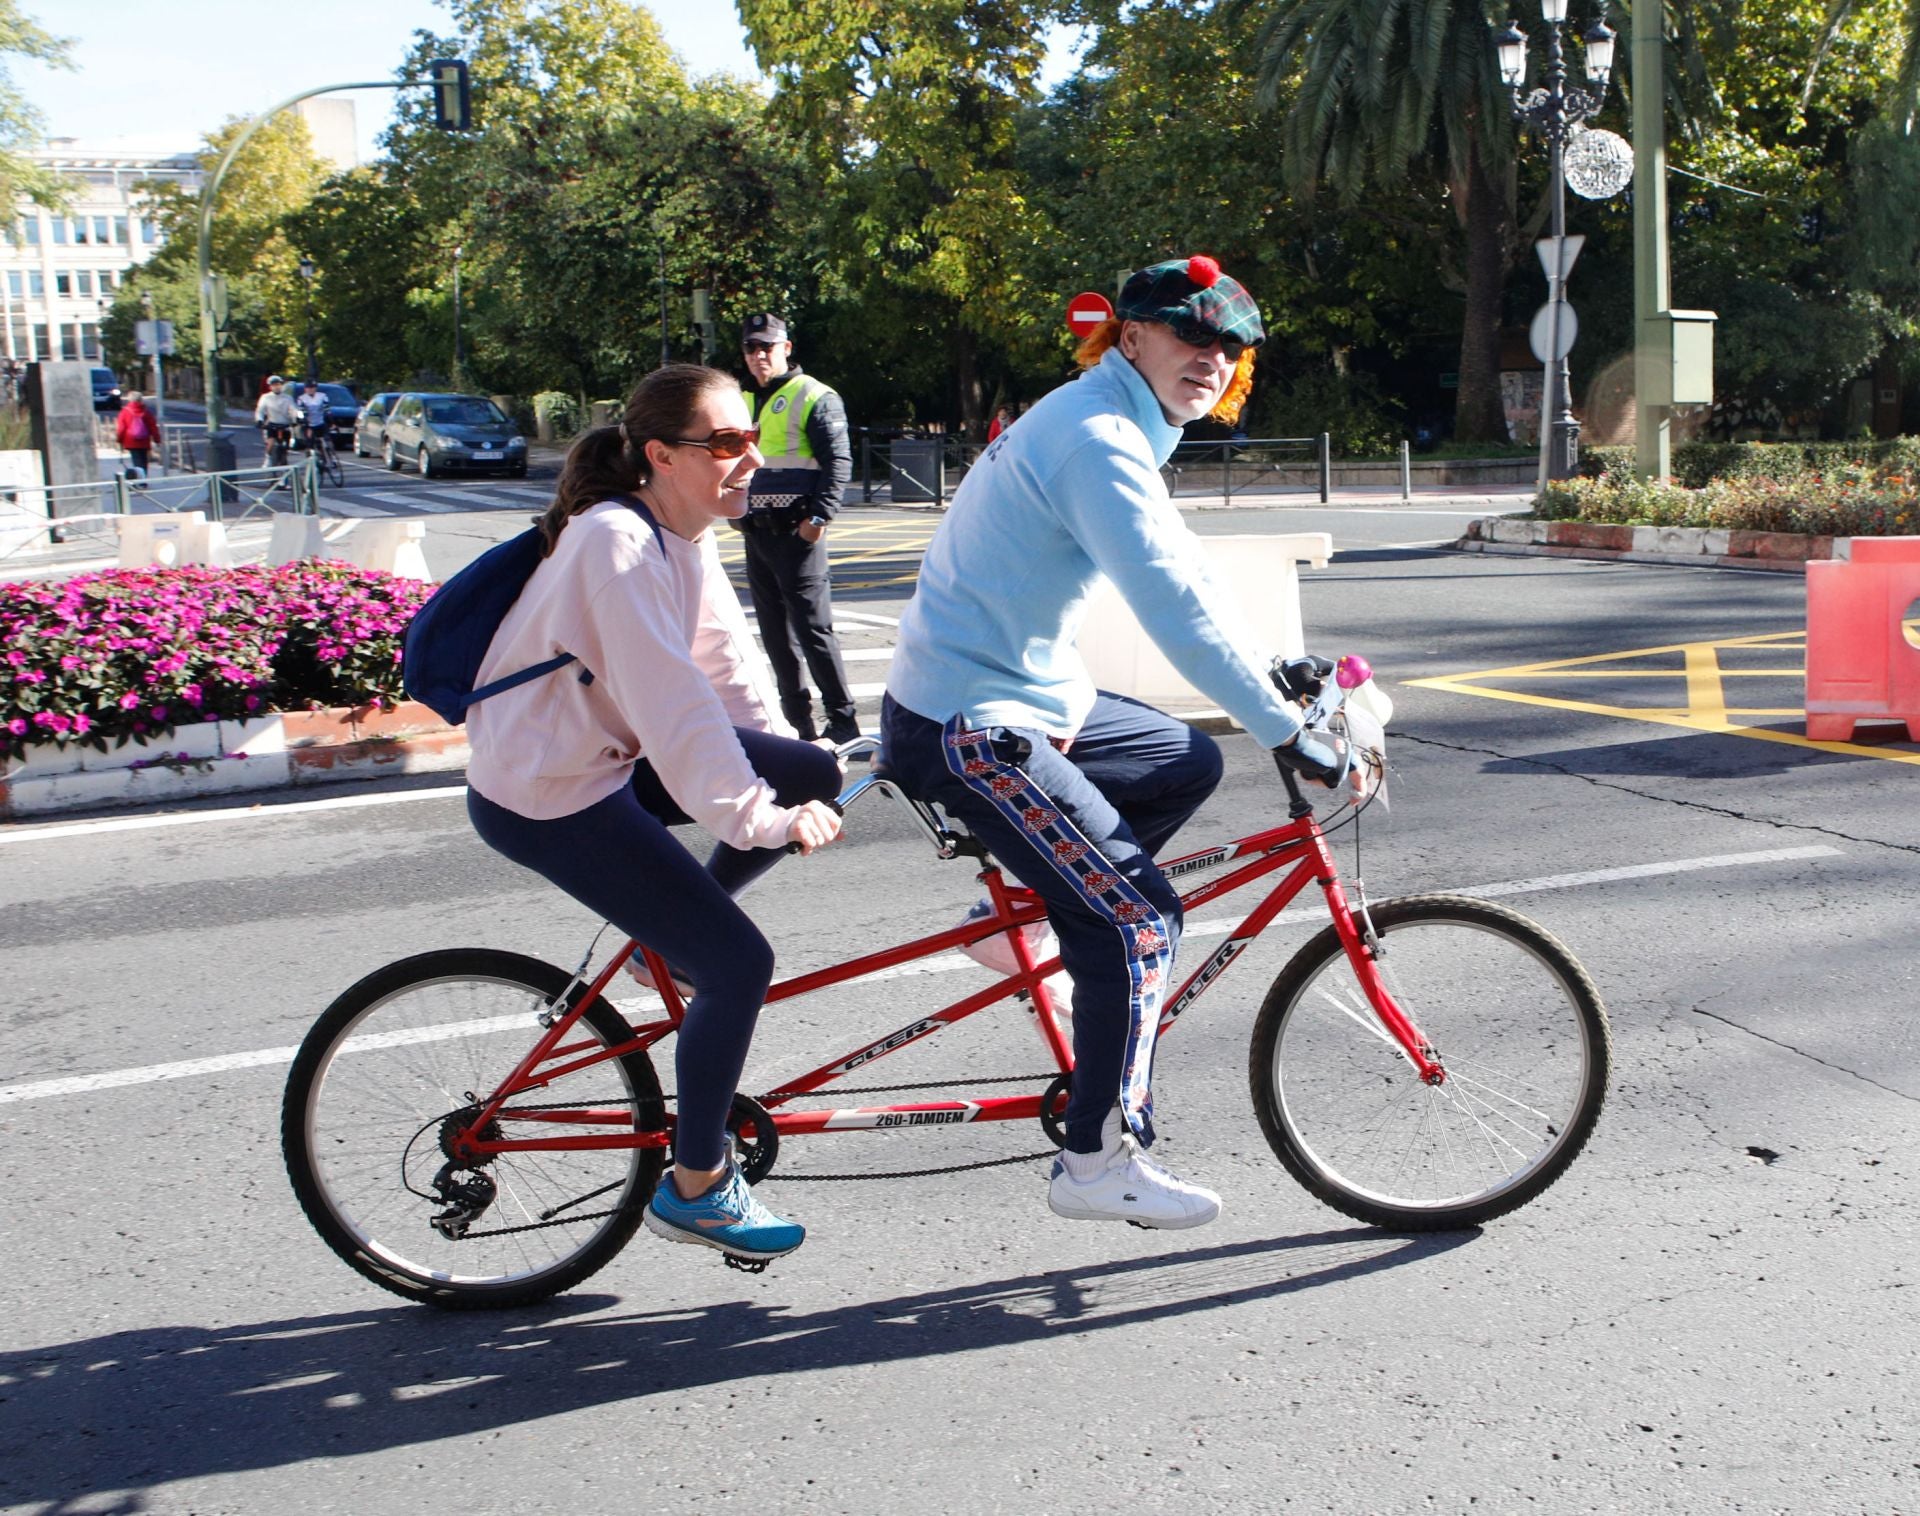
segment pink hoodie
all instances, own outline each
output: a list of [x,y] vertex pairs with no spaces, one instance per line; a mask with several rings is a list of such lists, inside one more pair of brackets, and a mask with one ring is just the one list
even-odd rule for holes
[[[581,661],[477,704],[466,718],[471,746],[468,783],[485,798],[531,820],[553,820],[588,808],[628,784],[637,758],[645,755],[680,808],[723,842],[743,849],[783,844],[795,811],[775,804],[771,787],[754,773],[732,729],[737,726],[793,737],[793,730],[779,713],[763,658],[751,638],[737,597],[720,564],[714,530],[691,542],[663,529],[660,535],[626,505],[607,500],[572,518],[495,634],[477,680],[482,684],[566,651]],[[582,683],[580,664],[595,677]]]

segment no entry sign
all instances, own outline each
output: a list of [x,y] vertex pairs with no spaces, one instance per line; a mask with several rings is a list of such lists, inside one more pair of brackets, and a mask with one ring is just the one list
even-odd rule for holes
[[1097,292],[1090,291],[1081,293],[1072,298],[1067,307],[1067,327],[1077,336],[1084,336],[1100,324],[1113,316],[1113,306],[1105,296]]

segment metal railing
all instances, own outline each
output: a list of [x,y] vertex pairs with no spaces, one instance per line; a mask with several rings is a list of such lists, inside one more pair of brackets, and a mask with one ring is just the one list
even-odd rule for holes
[[[1248,439],[1180,443],[1162,472],[1171,496],[1220,495],[1230,504],[1236,494],[1254,490],[1313,489],[1322,503],[1329,501],[1331,486],[1330,436],[1324,432],[1315,437]],[[988,445],[948,436],[912,437],[877,437],[863,429],[860,446],[860,485],[862,502],[872,502],[878,488],[895,504],[930,504],[940,509]]]
[[0,560],[80,542],[117,552],[118,519],[133,515],[203,511],[209,520],[227,525],[278,513],[317,514],[317,471],[311,454],[281,467],[266,466],[211,474],[184,473],[131,480],[123,475],[113,479],[66,485],[0,485]]

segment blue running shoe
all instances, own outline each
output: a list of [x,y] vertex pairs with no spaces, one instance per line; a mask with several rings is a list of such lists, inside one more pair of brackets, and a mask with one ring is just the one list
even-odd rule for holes
[[734,1257],[752,1260],[769,1260],[795,1251],[805,1239],[805,1227],[775,1215],[756,1199],[736,1164],[730,1161],[726,1173],[707,1191],[692,1200],[681,1198],[670,1170],[661,1179],[642,1219],[648,1230],[667,1240],[712,1248]]

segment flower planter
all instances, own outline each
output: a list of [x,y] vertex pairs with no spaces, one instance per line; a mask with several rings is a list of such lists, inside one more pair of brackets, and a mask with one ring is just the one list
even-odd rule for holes
[[370,706],[275,714],[246,720],[211,721],[178,727],[166,737],[121,743],[104,753],[78,746],[36,745],[17,761],[0,760],[0,818],[17,819],[93,807],[133,805],[254,790],[464,768],[469,754],[464,729],[448,727],[426,707],[409,702],[387,711]]
[[1809,561],[1848,560],[1852,538],[1739,530],[1599,524],[1573,521],[1542,521],[1522,516],[1500,516],[1472,521],[1455,548],[1468,551],[1509,551],[1559,556],[1651,562],[1676,561],[1802,572]]

